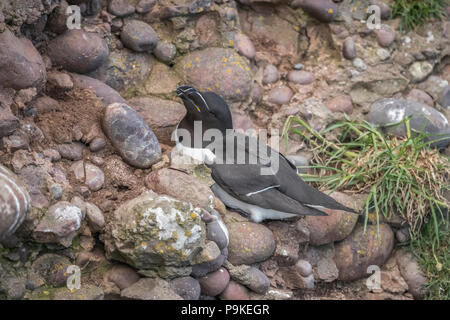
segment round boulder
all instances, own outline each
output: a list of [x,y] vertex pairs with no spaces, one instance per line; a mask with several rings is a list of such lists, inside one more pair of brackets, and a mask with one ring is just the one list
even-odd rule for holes
[[48,54],[52,62],[56,66],[60,66],[69,71],[82,74],[92,72],[105,62],[106,62],[109,54],[109,50],[106,41],[94,33],[85,32],[77,29],[69,30],[68,31],[52,40],[48,46]]
[[228,260],[234,265],[247,264],[251,264],[263,261],[269,258],[273,253],[275,249],[275,242],[273,234],[268,228],[260,224],[249,222],[236,222],[228,225],[229,236],[230,240],[228,248],[229,252]]
[[153,51],[157,45],[158,38],[156,33],[151,26],[144,22],[139,20],[130,20],[125,23],[120,36],[122,43],[128,48],[137,52],[153,52]]
[[248,98],[252,88],[253,78],[248,61],[233,50],[220,48],[208,48],[200,51],[193,52],[187,55],[177,63],[176,68],[179,74],[184,78],[185,82],[197,87],[200,91],[214,91],[228,101],[240,101]]
[[369,266],[374,265],[381,267],[389,257],[392,251],[394,244],[394,234],[391,228],[386,224],[379,224],[379,234],[377,234],[377,225],[367,225],[367,229],[364,234],[364,225],[357,225],[352,233],[344,240],[335,246],[335,255],[334,259],[339,272],[338,280],[350,281],[369,276],[367,270]]
[[152,165],[160,160],[161,156],[161,148],[159,143],[153,132],[148,125],[139,114],[126,104],[117,103],[113,103],[106,108],[105,114],[103,120],[103,128],[107,136],[110,140],[112,144],[118,151],[122,158],[129,164],[138,168],[148,168]]

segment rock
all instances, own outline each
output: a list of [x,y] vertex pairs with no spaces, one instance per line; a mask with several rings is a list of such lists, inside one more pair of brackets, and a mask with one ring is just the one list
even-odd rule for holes
[[180,296],[185,300],[198,300],[200,297],[201,290],[200,286],[199,281],[193,278],[188,276],[189,277],[182,277],[174,279],[170,281],[170,285],[173,291]]
[[315,78],[313,74],[309,72],[301,70],[290,70],[288,74],[288,80],[296,84],[305,85],[312,84],[310,83],[314,82]]
[[364,235],[364,225],[357,225],[352,233],[344,240],[336,244],[335,251],[335,260],[339,273],[338,280],[350,281],[362,278],[368,276],[367,269],[370,265],[376,265],[381,267],[389,257],[392,251],[394,243],[394,235],[388,224],[379,224],[379,237],[377,236],[377,225],[367,225],[367,229]]
[[65,286],[69,277],[72,273],[67,273],[67,269],[72,264],[68,258],[63,256],[51,253],[46,254],[42,255],[35,260],[32,265],[32,269],[46,280],[51,286],[60,287]]
[[60,105],[58,101],[50,97],[46,96],[42,96],[37,98],[37,99],[30,103],[30,109],[34,109],[36,114],[38,115],[42,115],[47,113],[56,111],[60,110]]
[[229,282],[230,278],[228,271],[224,268],[220,268],[219,270],[210,273],[203,277],[198,279],[201,289],[202,294],[212,296],[216,296],[223,292],[227,286]]
[[279,105],[289,103],[293,95],[293,93],[291,89],[287,86],[281,85],[283,86],[279,86],[272,88],[269,92],[268,97],[268,101],[271,103]]
[[14,233],[24,220],[31,205],[31,200],[25,185],[17,176],[5,167],[0,164],[0,240],[6,239]]
[[423,90],[427,93],[436,101],[438,101],[441,93],[444,88],[449,85],[448,81],[436,76],[432,75],[426,79],[426,80],[421,83],[417,85],[417,88]]
[[95,70],[107,60],[109,54],[109,50],[106,41],[101,38],[95,33],[88,33],[78,29],[68,30],[68,31],[52,40],[48,46],[48,54],[54,66],[60,66],[71,72],[80,73],[88,73]]
[[126,289],[122,290],[121,295],[122,298],[137,300],[182,300],[182,298],[172,290],[170,284],[164,280],[159,278],[143,278],[138,281]]
[[351,97],[348,95],[339,95],[327,101],[325,104],[327,108],[334,112],[343,112],[347,114],[351,114],[353,111],[353,105]]
[[20,123],[18,118],[13,115],[9,110],[9,109],[5,108],[0,105],[0,138],[11,135],[14,131],[20,127]]
[[191,276],[198,278],[206,275],[219,269],[224,263],[228,256],[228,251],[226,247],[224,250],[223,248],[220,254],[216,259],[202,263],[193,265],[192,267]]
[[152,52],[155,48],[158,42],[158,38],[156,33],[151,26],[144,22],[139,20],[128,20],[124,25],[120,36],[121,40],[125,47],[126,47],[137,52]]
[[156,3],[156,0],[140,0],[136,6],[136,12],[143,14],[150,12],[152,10]]
[[57,33],[55,34],[60,34],[64,33],[67,29],[67,20],[68,16],[66,14],[67,9],[69,5],[66,1],[61,1],[61,3],[52,11],[47,20],[46,28],[52,32]]
[[305,260],[299,259],[295,265],[296,270],[298,271],[301,276],[306,277],[307,277],[312,274],[312,268],[311,264],[307,261]]
[[[406,117],[411,116],[410,123],[411,128],[420,132],[425,124],[425,133],[430,135],[424,138],[426,141],[430,141],[443,138],[442,134],[449,134],[450,132],[448,121],[445,116],[435,109],[424,104],[417,102],[400,99],[395,99],[391,98],[378,100],[371,105],[369,114],[367,116],[368,121],[374,124],[383,126],[401,121]],[[403,136],[406,134],[405,124],[386,129],[387,131],[396,135]],[[450,141],[450,135],[449,138],[430,145],[440,148],[447,146]]]
[[409,289],[407,284],[401,275],[399,269],[397,265],[394,257],[391,257],[387,262],[385,266],[387,270],[381,270],[381,288],[386,292],[397,294],[402,294],[404,293]]
[[354,38],[349,37],[344,41],[342,50],[344,58],[350,60],[356,58],[356,50],[355,43],[353,39]]
[[395,38],[396,35],[394,30],[389,26],[385,24],[382,24],[380,28],[381,29],[375,29],[374,31],[376,35],[377,39],[379,45],[383,47],[388,47],[394,42]]
[[47,86],[49,86],[53,88],[53,90],[63,91],[67,91],[72,89],[73,87],[73,83],[71,78],[68,74],[60,72],[49,72],[47,75]]
[[389,51],[385,49],[381,48],[378,48],[376,52],[381,61],[385,61],[389,59],[391,56]]
[[196,255],[192,261],[192,264],[199,264],[211,262],[219,257],[221,253],[221,251],[217,245],[214,241],[206,241],[205,245],[201,251]]
[[207,232],[206,237],[207,239],[215,242],[218,246],[220,250],[221,250],[227,247],[229,243],[229,235],[228,230],[225,225],[220,219],[220,218],[215,217],[217,218],[212,221],[207,223],[206,228]]
[[412,89],[408,94],[406,97],[407,100],[414,101],[428,105],[432,107],[434,104],[432,97],[430,96],[425,92],[419,89]]
[[248,36],[243,33],[236,33],[234,39],[236,46],[237,51],[242,55],[247,58],[249,59],[253,59],[255,57],[256,51],[254,46],[251,40]]
[[0,282],[2,291],[6,296],[7,299],[12,300],[19,300],[23,298],[26,292],[26,284],[25,280],[20,278],[20,277],[11,276],[7,276],[7,277],[4,281],[2,278]]
[[292,3],[292,6],[296,7],[300,7],[302,9],[311,16],[322,22],[330,22],[334,20],[338,13],[338,7],[335,3],[330,0],[297,0]]
[[276,66],[269,64],[264,68],[263,75],[263,82],[264,84],[268,84],[273,83],[278,81],[279,77],[278,71],[276,67]]
[[134,96],[143,84],[144,85],[152,71],[155,59],[147,53],[143,52],[139,53],[125,48],[111,52],[106,62],[96,70],[88,75],[105,83],[122,94],[128,96]]
[[367,66],[363,60],[359,58],[355,58],[353,61],[353,66],[358,69],[362,71],[366,71],[367,70]]
[[177,63],[176,68],[178,72],[185,82],[194,86],[201,90],[212,90],[228,101],[241,101],[249,97],[253,81],[251,70],[246,60],[231,49],[213,48],[208,48],[203,50],[190,53],[184,57]]
[[[339,274],[339,271],[334,260],[335,252],[334,245],[335,244],[331,243],[329,244],[315,247],[311,246],[303,253],[301,259],[309,262],[313,268],[313,272],[314,278],[326,282],[331,282],[337,279]],[[310,276],[304,277],[300,272],[301,270],[297,265],[291,268],[290,275],[294,277],[291,279],[296,281],[294,283],[306,284],[310,283],[311,279],[305,279]]]
[[432,73],[433,69],[433,65],[427,61],[417,61],[412,64],[408,69],[411,80],[413,83],[417,83],[422,81],[426,79],[426,77]]
[[57,150],[53,149],[47,149],[43,151],[43,155],[47,158],[49,158],[52,162],[56,162],[60,160],[61,158],[61,156]]
[[230,281],[224,291],[220,294],[219,298],[222,300],[250,300],[248,293],[248,291],[245,287],[234,281]]
[[90,229],[94,232],[101,232],[105,225],[105,219],[103,214],[101,210],[95,205],[91,203],[87,202],[85,203],[86,211],[86,217],[89,224]]
[[177,170],[166,168],[152,172],[147,176],[145,181],[147,187],[160,194],[165,194],[185,202],[189,202],[198,207],[208,209],[212,199],[215,199],[214,195],[207,184],[203,183],[199,180],[192,176]]
[[[166,196],[159,196],[149,190],[136,198],[124,203],[116,210],[111,218],[110,229],[106,238],[105,245],[107,256],[127,263],[139,269],[150,269],[164,266],[183,267],[191,261],[205,245],[205,228],[200,216],[200,210],[187,203],[182,202]],[[184,222],[179,224],[179,220]]]
[[172,133],[180,122],[184,117],[186,113],[185,107],[179,103],[154,97],[136,97],[129,100],[130,105],[147,123],[153,131],[160,142],[166,144],[173,145],[175,141],[172,141]]
[[157,59],[158,58],[161,62],[169,63],[173,61],[177,53],[176,46],[170,42],[158,41],[153,53]]
[[298,269],[294,265],[289,267],[282,267],[280,270],[283,279],[287,288],[292,289],[314,289],[314,276],[315,275],[311,274],[305,277],[300,274]]
[[[305,224],[305,229],[308,233],[308,237],[306,238],[304,237],[303,232],[299,231],[295,226],[282,221],[272,221],[267,225],[273,233],[275,239],[276,245],[275,251],[273,254],[273,258],[279,266],[286,266],[293,265],[298,260],[299,244],[303,242],[309,241],[309,232]],[[303,219],[298,220],[303,222]]]
[[114,15],[118,17],[123,17],[131,15],[135,12],[135,8],[132,4],[131,5],[129,0],[111,0],[108,5],[108,11]]
[[270,288],[268,292],[264,295],[255,294],[251,294],[250,297],[251,300],[290,300],[292,299],[294,295],[292,291],[291,290],[287,290],[272,288]]
[[405,280],[408,285],[408,291],[417,299],[424,299],[426,292],[425,285],[427,280],[419,265],[416,260],[411,253],[401,249],[396,252],[395,257],[400,270],[402,276]]
[[[345,239],[352,231],[358,219],[358,215],[343,211],[326,209],[323,211],[329,215],[327,216],[304,216],[310,232],[310,244],[317,246]],[[343,193],[337,192],[333,192],[330,196],[334,198],[337,201],[351,207],[355,205],[355,200],[351,197]]]
[[60,200],[62,198],[63,192],[62,187],[58,184],[52,184],[49,188],[49,190],[54,200]]
[[82,213],[79,208],[65,201],[61,201],[51,206],[39,222],[32,234],[32,236],[36,242],[43,243],[58,243],[68,248],[72,244],[72,240],[76,233],[80,229],[82,218]]
[[76,143],[65,144],[61,144],[56,146],[57,150],[60,154],[62,158],[74,161],[77,161],[82,159],[83,150],[83,146],[81,143],[75,142]]
[[90,142],[89,147],[90,151],[93,152],[97,152],[105,148],[106,144],[106,140],[100,137],[96,137]]
[[119,264],[114,266],[105,274],[105,278],[109,281],[113,283],[121,290],[123,290],[131,286],[140,280],[141,278],[137,272],[133,269],[125,265]]
[[439,99],[439,103],[442,107],[446,108],[450,107],[450,86],[446,86],[442,91]]
[[2,71],[0,74],[0,86],[6,88],[11,88],[18,90],[31,87],[35,87],[39,90],[42,89],[46,81],[46,68],[41,56],[32,43],[32,42],[25,38],[18,38],[12,33],[7,29],[0,33],[0,68]]
[[275,243],[273,234],[268,228],[260,224],[249,222],[237,222],[227,225],[229,231],[230,241],[228,248],[229,252],[228,260],[234,265],[247,264],[251,264],[263,261],[269,258],[273,253],[275,249]]
[[228,263],[224,266],[227,268],[232,279],[241,284],[247,287],[251,290],[257,293],[261,294],[265,294],[269,290],[270,282],[266,275],[261,271],[257,268],[245,265],[234,266]]
[[148,168],[152,165],[160,160],[161,156],[161,148],[157,139],[152,131],[145,121],[139,116],[137,112],[125,104],[117,103],[113,103],[106,108],[105,114],[103,120],[103,129],[113,145],[118,151],[122,158],[129,164],[138,168]]
[[75,74],[71,74],[72,79],[75,87],[82,89],[92,90],[105,106],[109,105],[116,102],[119,103],[126,103],[126,102],[117,91],[110,87],[104,83],[96,79],[87,76]]
[[86,285],[81,284],[81,288],[78,290],[71,290],[67,288],[60,288],[54,291],[53,296],[53,300],[103,300],[104,296],[104,292],[100,287],[88,284]]
[[104,183],[105,179],[104,173],[101,169],[94,165],[89,163],[85,163],[84,161],[80,160],[75,163],[71,166],[71,170],[74,172],[76,179],[84,182],[88,186],[91,191],[97,191],[101,189]]

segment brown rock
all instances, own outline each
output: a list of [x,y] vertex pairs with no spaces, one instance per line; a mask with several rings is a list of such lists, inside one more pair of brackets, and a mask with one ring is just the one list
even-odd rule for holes
[[115,102],[126,103],[126,102],[117,91],[110,87],[104,83],[96,79],[87,76],[75,74],[71,74],[72,79],[75,87],[82,89],[92,90],[102,102],[106,106]]
[[186,113],[185,107],[179,103],[154,97],[136,97],[129,100],[129,104],[133,107],[152,129],[159,141],[164,144],[173,145],[174,143],[171,138],[173,132],[178,124],[184,117]]
[[291,70],[288,74],[288,80],[296,84],[305,85],[311,84],[315,79],[314,75],[310,72],[301,70]]
[[228,247],[229,253],[228,259],[233,265],[250,264],[263,261],[269,258],[273,253],[275,249],[275,242],[273,234],[268,228],[263,225],[250,222],[236,222],[228,225],[230,243]]
[[268,101],[271,103],[279,105],[289,103],[293,95],[293,94],[292,90],[288,87],[283,85],[274,88],[269,91],[268,97]]
[[248,36],[242,33],[236,33],[234,40],[235,40],[236,48],[240,54],[244,56],[249,59],[253,59],[254,58],[256,53],[255,48],[252,42]]
[[201,287],[201,292],[206,295],[212,296],[216,296],[223,292],[227,286],[230,280],[230,277],[228,272],[225,268],[221,268],[218,270],[210,273],[205,276],[198,279]]
[[195,206],[206,208],[210,205],[210,197],[214,198],[214,195],[207,184],[203,183],[194,177],[180,171],[167,168],[166,168],[150,173],[145,180],[146,186],[159,194],[165,194],[180,200],[192,203]]
[[245,287],[234,281],[229,281],[228,285],[224,291],[220,294],[219,298],[222,300],[250,300],[248,293],[248,291]]
[[10,135],[17,129],[19,128],[20,124],[19,119],[12,114],[8,109],[1,106],[0,107],[0,138]]
[[336,244],[335,251],[335,261],[339,271],[339,275],[338,279],[348,281],[359,279],[368,275],[367,268],[371,265],[376,265],[381,267],[389,257],[392,251],[394,243],[394,234],[388,224],[379,224],[380,231],[378,238],[376,225],[367,225],[366,233],[364,233],[364,225],[357,225],[351,234],[344,240]]
[[348,95],[339,95],[327,101],[325,105],[327,106],[327,108],[334,112],[343,112],[349,114],[351,114],[353,110],[353,105],[351,97]]
[[106,279],[111,282],[112,282],[118,286],[120,290],[126,289],[141,279],[139,275],[135,270],[130,267],[125,265],[120,264],[118,265],[114,265],[105,275]]
[[31,87],[36,87],[39,91],[44,86],[46,79],[46,68],[41,56],[30,41],[28,39],[15,37],[7,28],[4,32],[0,33],[0,86],[17,90],[23,89]]

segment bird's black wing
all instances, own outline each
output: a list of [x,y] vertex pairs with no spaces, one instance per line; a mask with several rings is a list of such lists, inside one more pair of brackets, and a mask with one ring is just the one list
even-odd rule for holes
[[[310,186],[297,175],[295,166],[279,153],[275,151],[265,144],[263,146],[266,150],[262,152],[251,147],[255,145],[255,139],[248,136],[237,138],[227,135],[224,140],[228,141],[233,138],[234,148],[234,163],[211,164],[212,177],[219,186],[231,195],[244,202],[257,205],[261,207],[291,213],[309,215],[327,215],[321,211],[311,206],[319,206],[331,209],[342,210],[357,213],[356,211],[339,203],[329,196]],[[236,153],[245,153],[247,163],[238,164]],[[250,156],[257,159],[257,163],[250,162]],[[273,174],[262,174],[262,172],[267,173],[270,169]]]

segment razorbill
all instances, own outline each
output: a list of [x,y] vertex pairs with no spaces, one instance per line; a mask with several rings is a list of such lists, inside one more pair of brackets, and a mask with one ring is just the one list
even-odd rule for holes
[[[296,166],[282,155],[257,139],[240,133],[233,129],[231,113],[227,103],[218,95],[212,92],[202,92],[190,86],[179,86],[176,91],[178,95],[183,101],[187,111],[185,118],[181,121],[174,133],[178,149],[183,153],[204,161],[211,170],[211,175],[215,183],[211,188],[214,193],[226,206],[243,214],[255,222],[260,222],[267,219],[284,219],[302,215],[327,216],[322,210],[325,208],[346,211],[358,214],[355,210],[342,205],[329,196],[317,190],[306,183],[298,176]],[[182,128],[192,139],[186,139],[180,134]],[[207,134],[212,130],[217,134]],[[196,129],[201,125],[201,131]],[[208,135],[211,139],[205,138]]]

